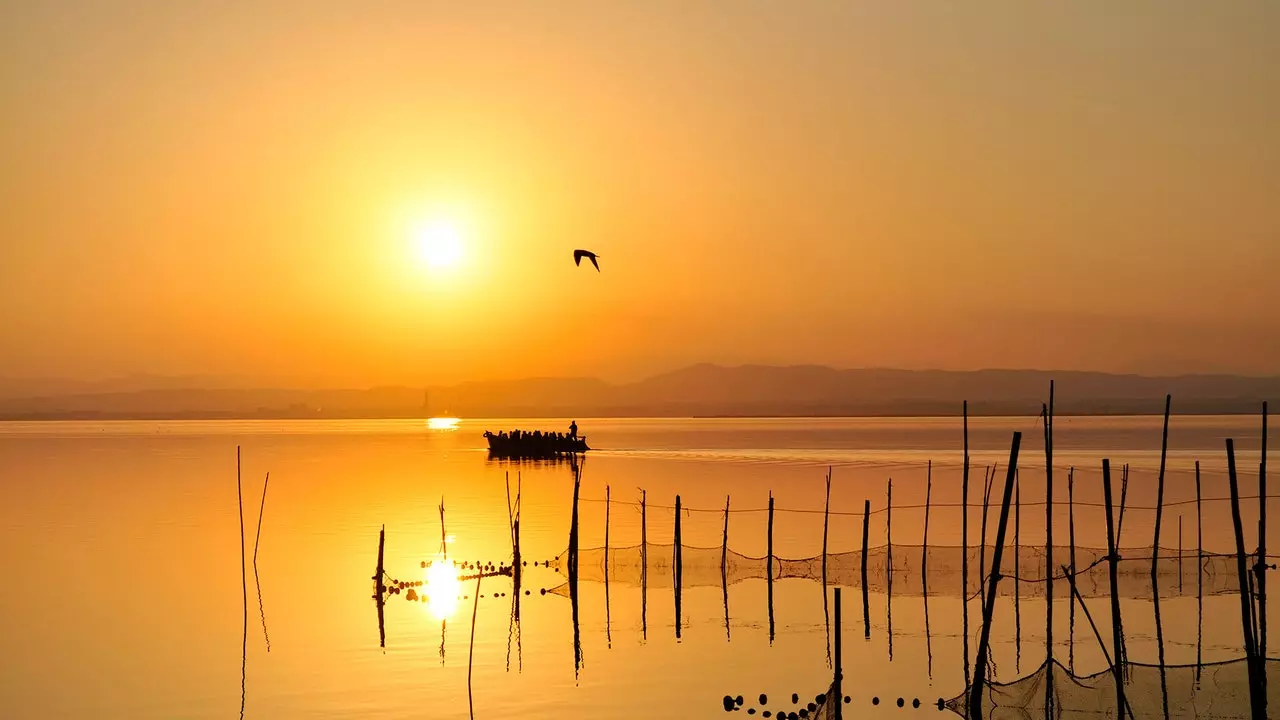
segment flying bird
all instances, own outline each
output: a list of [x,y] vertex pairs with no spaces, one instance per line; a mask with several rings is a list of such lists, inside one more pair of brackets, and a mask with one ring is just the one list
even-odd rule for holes
[[581,259],[585,257],[589,259],[591,263],[597,270],[599,273],[600,269],[597,260],[597,255],[590,251],[580,249],[574,250],[574,260],[576,266],[580,266]]

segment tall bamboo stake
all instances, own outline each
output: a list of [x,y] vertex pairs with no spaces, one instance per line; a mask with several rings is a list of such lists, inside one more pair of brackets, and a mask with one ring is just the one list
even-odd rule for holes
[[610,509],[611,502],[610,487],[606,484],[606,513],[604,537],[604,561],[603,565],[605,578],[607,583],[609,572],[609,556],[610,552],[609,547],[610,523]]
[[927,561],[929,548],[928,543],[928,534],[930,515],[931,487],[931,460],[929,460],[927,466],[926,495],[925,511],[921,559],[921,569],[922,591],[925,596],[927,596]]
[[835,587],[834,592],[835,638],[833,693],[835,710],[834,715],[837,720],[842,720],[842,619],[841,588]]
[[1253,720],[1264,720],[1266,716],[1266,704],[1253,629],[1252,608],[1252,601],[1249,590],[1249,574],[1247,566],[1239,502],[1238,484],[1233,439],[1227,437],[1226,442],[1233,528],[1235,540],[1242,627],[1245,651],[1249,671],[1250,691],[1250,702]]
[[642,631],[642,640],[647,640],[647,535],[646,492],[642,488],[640,505],[641,509],[641,609]]
[[887,622],[886,631],[888,657],[891,662],[893,658],[892,594],[893,580],[893,567],[891,529],[892,505],[892,479],[890,477],[887,486],[886,523],[886,616]]
[[1054,563],[1053,550],[1053,435],[1055,383],[1050,380],[1049,401],[1045,411],[1044,429],[1046,464],[1046,547],[1045,573],[1046,595],[1046,621],[1045,660],[1049,669],[1046,678],[1045,709],[1045,719],[1050,720],[1055,717],[1054,706],[1055,693],[1053,687],[1054,675],[1052,671],[1053,655],[1053,613],[1054,605],[1053,582]]
[[1262,694],[1265,711],[1267,696],[1267,597],[1266,582],[1267,556],[1266,552],[1268,499],[1266,474],[1268,405],[1265,400],[1262,405],[1262,423],[1260,447],[1259,480],[1259,524],[1258,557],[1255,565],[1257,592],[1258,592],[1257,609],[1259,632],[1257,649],[1261,667]]
[[967,412],[967,399],[963,404],[963,464],[962,487],[962,544],[961,567],[962,584],[961,591],[963,623],[962,633],[963,637],[962,645],[963,661],[966,686],[970,684],[969,643],[969,597],[967,585],[968,577],[968,507],[970,463]]
[[1021,577],[1020,570],[1020,471],[1016,471],[1015,476],[1014,499],[1014,529],[1013,542],[1014,558],[1013,563],[1015,630],[1015,671],[1020,672],[1021,645],[1020,596]]
[[864,638],[869,640],[871,636],[869,610],[868,567],[867,569],[868,555],[870,508],[870,500],[864,500],[862,545],[861,562],[861,581],[864,627]]
[[[1069,543],[1069,562],[1070,570],[1069,575],[1073,583],[1076,570],[1076,554],[1074,516],[1073,479],[1074,470],[1073,466],[1068,468],[1068,485]],[[1074,675],[1074,634],[1075,606],[1074,602],[1069,605],[1069,670]]]
[[774,509],[774,498],[770,490],[768,501],[767,542],[767,597],[769,629],[769,639],[770,645],[774,642],[775,628],[773,608],[773,568],[774,564],[773,543]]
[[1113,648],[1115,655],[1112,667],[1116,687],[1117,709],[1126,707],[1123,671],[1122,640],[1122,628],[1118,587],[1118,563],[1115,524],[1113,516],[1111,479],[1109,459],[1102,459],[1102,465],[1108,548],[1108,559],[1113,635]]
[[983,614],[983,625],[981,630],[975,663],[973,684],[969,698],[969,715],[976,720],[982,720],[982,695],[985,678],[990,635],[998,584],[1000,577],[999,570],[1006,533],[1019,452],[1021,432],[1014,432],[1013,437],[999,520],[995,545],[993,549],[992,566]]
[[1195,479],[1197,522],[1197,561],[1196,565],[1197,575],[1197,648],[1196,679],[1198,683],[1201,677],[1202,661],[1203,607],[1203,561],[1202,512],[1200,463],[1197,459],[1195,463]]
[[674,540],[674,593],[676,620],[675,634],[677,639],[681,638],[682,622],[682,554],[681,527],[681,497],[676,494],[675,501]]
[[1161,526],[1164,490],[1164,486],[1168,438],[1168,430],[1171,402],[1171,395],[1166,395],[1166,400],[1163,425],[1161,454],[1157,486],[1157,501],[1155,515],[1152,562],[1151,571],[1153,589],[1155,589],[1156,579],[1158,572],[1158,566],[1161,535]]
[[721,574],[725,624],[726,636],[727,641],[731,639],[730,620],[728,603],[727,580],[727,541],[729,521],[730,500],[730,496],[726,494],[726,502],[724,514],[724,523],[722,539]]
[[827,565],[828,543],[829,515],[829,511],[831,488],[831,468],[829,467],[825,483],[825,492],[823,522],[823,537],[821,567],[823,592],[825,597],[825,591],[827,584]]

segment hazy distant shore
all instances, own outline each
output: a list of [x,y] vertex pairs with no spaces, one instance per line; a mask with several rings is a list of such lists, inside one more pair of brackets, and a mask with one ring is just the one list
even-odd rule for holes
[[1090,372],[1023,370],[927,371],[881,369],[836,369],[819,366],[721,366],[702,364],[622,385],[589,378],[533,378],[525,380],[474,382],[444,387],[383,387],[359,389],[243,388],[197,384],[195,378],[123,379],[94,386],[0,380],[0,421],[62,420],[406,419],[437,416],[508,418],[600,417],[713,418],[808,417],[900,417],[959,416],[966,400],[970,416],[1035,416],[1048,398],[1050,380],[1056,382],[1055,409],[1057,415],[1150,415],[1163,413],[1165,394],[1173,395],[1173,412],[1183,415],[1225,415],[1258,413],[1263,400],[1280,398],[1280,378],[1227,375],[1140,376]]

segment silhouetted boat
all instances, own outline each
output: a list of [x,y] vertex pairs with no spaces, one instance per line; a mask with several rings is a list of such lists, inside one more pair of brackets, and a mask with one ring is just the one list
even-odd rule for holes
[[502,433],[494,433],[486,430],[484,436],[488,442],[490,455],[501,457],[542,458],[571,454],[581,454],[589,450],[585,436],[570,437],[562,435],[545,434],[536,436],[531,433],[523,432],[518,437]]

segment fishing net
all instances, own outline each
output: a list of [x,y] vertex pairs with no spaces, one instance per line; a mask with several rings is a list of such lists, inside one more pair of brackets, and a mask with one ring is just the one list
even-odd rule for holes
[[[1162,666],[1128,662],[1124,664],[1125,699],[1135,719],[1247,719],[1251,717],[1250,690],[1247,660],[1195,665]],[[1051,687],[1058,720],[1074,718],[1118,718],[1115,680],[1111,669],[1083,677],[1073,675],[1057,661],[1043,664],[1028,676],[1006,683],[989,683],[984,687],[982,717],[994,720],[1038,720],[1044,717],[1046,688]],[[947,707],[963,717],[968,717],[968,696],[967,692],[945,703]],[[1280,683],[1267,683],[1268,707],[1280,709]],[[1273,675],[1280,667],[1280,660],[1267,660],[1267,668]]]
[[[891,592],[906,596],[921,595],[926,586],[930,596],[956,596],[961,592],[962,547],[897,545],[869,548],[867,555],[867,588],[875,592]],[[1197,559],[1195,550],[1180,552],[1162,548],[1155,566],[1155,588],[1161,597],[1196,596],[1199,586],[1206,596],[1238,592],[1235,555],[1205,554]],[[768,577],[768,561],[729,550],[682,546],[682,587],[718,586]],[[674,544],[649,544],[645,546],[612,547],[608,548],[608,582],[638,586],[643,579],[650,588],[668,588],[674,585]],[[1043,547],[1018,547],[1015,577],[1014,548],[1006,546],[1002,559],[1002,580],[997,591],[1000,596],[1041,597],[1045,594],[1046,556]],[[1152,547],[1123,549],[1118,564],[1118,596],[1126,598],[1150,599],[1153,595]],[[1085,598],[1111,595],[1105,549],[1076,547],[1076,588]],[[848,587],[862,586],[862,552],[829,553],[826,558],[826,583]],[[823,558],[819,555],[800,559],[773,558],[773,579],[796,578],[818,580],[823,577]],[[606,551],[603,547],[579,550],[579,580],[601,582],[605,581]],[[991,563],[994,547],[971,547],[967,548],[969,577],[964,585],[966,596],[973,597],[979,592],[980,572]],[[1069,565],[1069,547],[1054,548],[1054,596],[1067,599],[1072,591],[1061,566]],[[553,567],[567,575],[567,551],[553,560]],[[1203,576],[1197,579],[1197,563]]]

